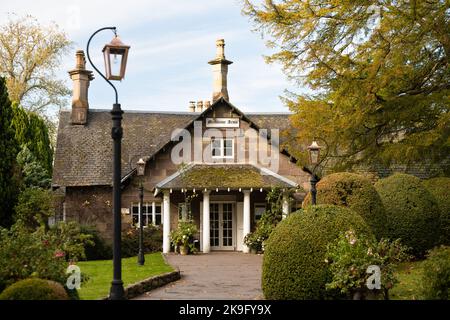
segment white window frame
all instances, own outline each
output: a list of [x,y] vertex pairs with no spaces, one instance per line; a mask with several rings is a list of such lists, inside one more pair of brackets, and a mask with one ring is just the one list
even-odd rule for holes
[[[234,158],[234,139],[232,138],[212,138],[211,141],[211,156],[213,159],[224,158]],[[216,148],[213,148],[213,141],[215,141],[216,140],[220,142],[220,146],[219,149],[220,151],[220,155],[213,155],[213,150]],[[225,156],[225,140],[230,140],[231,142],[231,155],[229,155]]]
[[[160,202],[155,202],[155,211],[153,214],[153,203],[151,202],[144,202],[143,205],[143,209],[147,207],[147,213],[143,213],[144,222],[144,228],[148,226],[148,225],[152,225],[159,226],[156,223],[156,216],[160,214],[160,221],[161,223],[159,225],[162,225],[162,205]],[[137,215],[138,219],[137,218],[138,222],[137,224],[132,223],[137,227],[139,227],[139,222],[140,224],[139,217],[139,202],[135,202],[137,203],[131,203],[131,207],[130,210],[132,221],[133,221],[134,216]],[[133,212],[133,208],[137,208],[138,213],[137,214]],[[159,213],[156,212],[156,207],[160,206],[158,207],[160,207]],[[153,221],[153,217],[155,217],[155,221]]]

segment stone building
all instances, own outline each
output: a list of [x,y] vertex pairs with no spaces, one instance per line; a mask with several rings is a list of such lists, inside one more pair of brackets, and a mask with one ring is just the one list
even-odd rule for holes
[[[278,133],[287,127],[289,113],[244,113],[230,102],[227,86],[228,67],[232,62],[225,58],[223,40],[217,40],[216,57],[208,63],[213,67],[213,88],[212,101],[190,102],[188,112],[125,111],[123,116],[122,165],[122,228],[129,228],[138,224],[138,186],[142,181],[144,188],[143,223],[163,226],[163,252],[170,252],[169,231],[176,228],[180,219],[185,219],[190,214],[200,230],[198,237],[201,251],[220,250],[248,251],[243,242],[244,236],[253,229],[257,220],[265,209],[267,192],[276,186],[285,190],[296,190],[295,199],[284,198],[283,215],[289,214],[302,199],[301,191],[308,188],[309,175],[299,168],[277,140]],[[83,51],[76,51],[76,68],[69,73],[74,85],[72,110],[60,112],[53,175],[53,188],[64,194],[61,217],[67,220],[73,219],[81,223],[94,225],[106,239],[112,240],[112,158],[111,119],[110,110],[90,109],[88,101],[88,84],[93,78],[91,71],[86,70]],[[136,164],[139,159],[146,161],[146,168],[144,177],[137,176]],[[185,195],[190,195],[193,199],[187,203]]]

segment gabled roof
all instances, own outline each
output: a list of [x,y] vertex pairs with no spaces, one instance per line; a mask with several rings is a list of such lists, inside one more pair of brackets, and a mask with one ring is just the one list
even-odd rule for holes
[[191,163],[165,179],[156,185],[156,189],[199,189],[197,190],[216,188],[219,184],[223,190],[227,188],[234,189],[240,188],[245,189],[253,188],[257,189],[261,188],[265,189],[277,186],[287,188],[297,187],[297,183],[270,170],[256,165],[250,164],[229,163],[219,164]]
[[[70,119],[71,111],[61,111],[59,121],[52,182],[53,186],[75,186],[112,185],[112,154],[111,121],[110,110],[103,110],[89,109],[87,125],[72,125]],[[139,157],[155,155],[171,142],[170,138],[174,128],[186,128],[205,115],[206,111],[202,113],[186,112],[169,112],[131,111],[125,110],[122,123],[124,133],[122,143],[122,176],[129,175]],[[282,130],[287,129],[289,113],[281,114],[254,113],[246,115],[224,99],[220,99],[209,108],[220,103],[228,103],[243,119],[252,123],[255,128],[263,127],[269,129],[276,128]]]

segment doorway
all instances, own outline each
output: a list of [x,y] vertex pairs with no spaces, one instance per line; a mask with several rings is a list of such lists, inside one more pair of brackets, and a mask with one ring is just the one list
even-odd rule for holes
[[234,224],[234,204],[230,202],[223,202],[219,203],[210,203],[210,246],[212,250],[234,250],[235,245],[233,228]]

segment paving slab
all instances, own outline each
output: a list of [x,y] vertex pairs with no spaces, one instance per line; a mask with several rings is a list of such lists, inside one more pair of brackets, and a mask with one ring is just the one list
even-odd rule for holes
[[181,279],[165,286],[146,293],[136,298],[138,300],[178,300],[182,299],[195,300],[214,300],[218,299],[223,300],[250,300],[263,299],[261,287],[261,277],[262,255],[246,254],[239,252],[214,252],[207,254],[200,254],[183,256],[176,254],[169,254],[165,255],[167,262],[175,268],[179,269],[181,273]]

